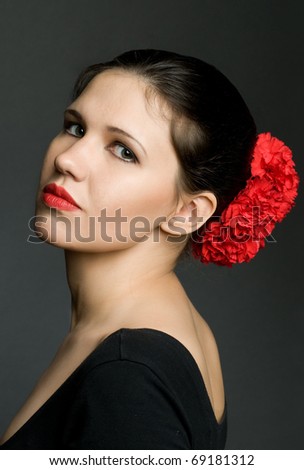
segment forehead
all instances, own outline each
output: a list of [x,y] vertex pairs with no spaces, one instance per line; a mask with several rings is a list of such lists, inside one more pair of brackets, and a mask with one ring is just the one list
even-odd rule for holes
[[163,100],[155,93],[151,93],[151,86],[142,78],[135,73],[125,71],[118,69],[112,69],[103,72],[94,77],[74,103],[75,103],[85,111],[92,111],[96,117],[101,115],[106,116],[111,113],[115,113],[115,119],[120,120],[127,120],[134,125],[144,119],[143,124],[147,125],[152,124],[156,127],[163,129],[169,130],[169,113]]

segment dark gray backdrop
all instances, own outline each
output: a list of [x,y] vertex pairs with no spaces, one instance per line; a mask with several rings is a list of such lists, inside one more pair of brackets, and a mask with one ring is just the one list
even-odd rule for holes
[[[65,281],[63,253],[51,246],[27,244],[28,220],[33,214],[35,193],[41,162],[48,142],[58,131],[62,123],[62,111],[68,103],[72,85],[78,73],[85,65],[107,59],[127,49],[149,47],[166,49],[200,57],[214,64],[234,82],[243,95],[256,119],[259,131],[270,131],[292,147],[299,172],[303,169],[303,2],[260,0],[198,0],[178,1],[102,0],[80,1],[2,0],[0,4],[1,84],[1,258],[0,375],[0,435],[54,354],[69,327],[69,296]],[[227,449],[303,449],[303,358],[303,290],[300,270],[303,263],[303,202],[298,198],[296,207],[274,231],[276,243],[268,244],[251,263],[229,268],[186,263],[179,268],[180,277],[196,306],[215,332],[221,353],[229,411],[229,433]]]

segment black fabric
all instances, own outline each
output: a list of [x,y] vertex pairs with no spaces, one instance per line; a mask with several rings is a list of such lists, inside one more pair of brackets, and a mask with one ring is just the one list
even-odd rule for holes
[[123,328],[108,336],[86,359],[63,384],[31,418],[9,439],[0,448],[5,449],[190,449],[223,449],[226,441],[227,419],[226,408],[222,422],[218,425],[200,372],[192,355],[178,340],[164,332],[148,328],[132,329]]

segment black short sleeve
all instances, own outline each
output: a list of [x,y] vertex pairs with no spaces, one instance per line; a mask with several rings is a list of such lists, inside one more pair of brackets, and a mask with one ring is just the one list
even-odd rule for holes
[[98,365],[89,371],[73,397],[71,397],[72,402],[65,430],[63,434],[63,448],[72,449],[190,449],[190,444],[185,423],[172,393],[155,373],[147,365],[127,360],[116,360]]

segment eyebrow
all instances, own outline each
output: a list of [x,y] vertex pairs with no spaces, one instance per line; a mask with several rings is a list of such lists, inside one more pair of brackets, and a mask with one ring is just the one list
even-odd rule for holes
[[64,115],[68,114],[68,113],[73,115],[79,119],[83,119],[82,118],[81,114],[77,111],[73,109],[69,108],[68,108],[64,111]]
[[[106,130],[110,132],[117,133],[129,138],[135,141],[142,149],[145,155],[147,155],[146,151],[142,144],[134,137],[122,129],[119,128],[114,126],[106,126]],[[81,113],[74,109],[69,108],[64,111],[64,115],[68,114],[72,114],[73,115],[77,118],[81,120],[83,120]]]

